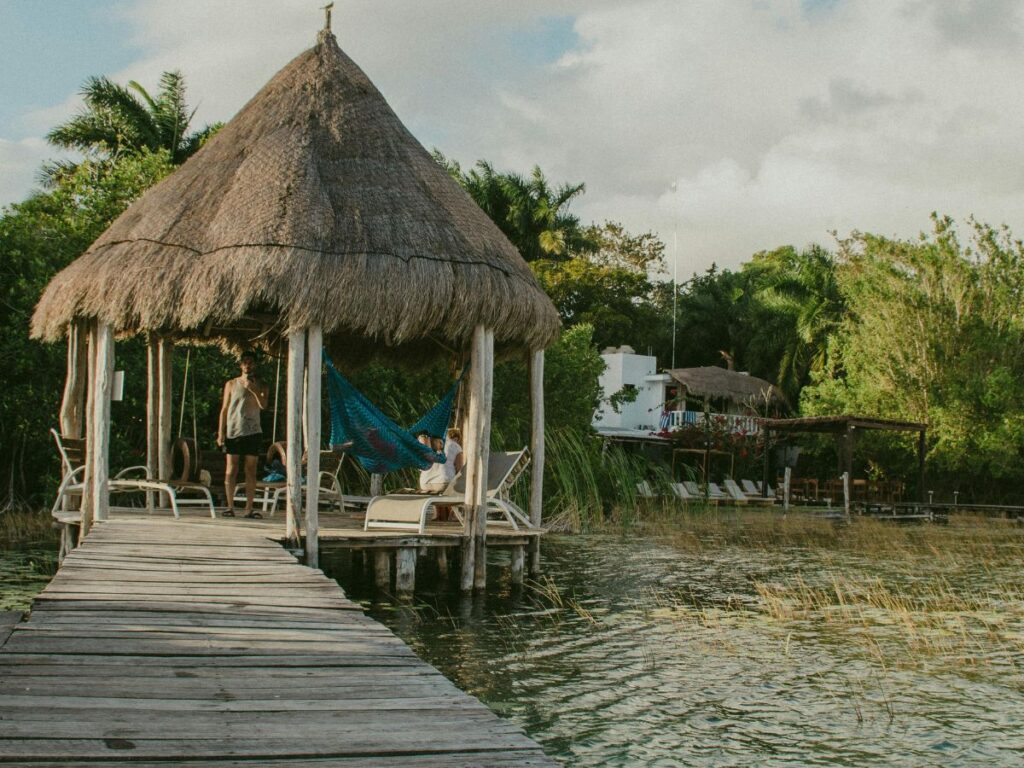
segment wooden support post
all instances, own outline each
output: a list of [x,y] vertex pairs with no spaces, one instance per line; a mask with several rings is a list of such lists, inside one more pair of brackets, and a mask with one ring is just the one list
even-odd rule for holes
[[[157,478],[165,481],[171,479],[172,469],[172,447],[173,347],[172,342],[166,338],[160,338],[157,343],[158,383],[159,390],[158,399]],[[170,507],[170,500],[165,494],[161,494],[161,503]]]
[[[88,376],[88,331],[83,320],[75,320],[69,325],[68,332],[67,366],[66,379],[60,413],[60,430],[63,437],[83,438],[86,419],[86,399]],[[62,499],[62,509],[67,512],[72,508],[69,497],[66,493]],[[70,468],[62,466],[61,472],[69,471]]]
[[924,504],[925,482],[925,468],[926,446],[926,430],[920,430],[918,438],[918,469],[917,486],[918,484],[917,499],[919,504]]
[[844,463],[843,470],[849,477],[852,482],[853,476],[853,467],[855,447],[855,433],[853,425],[848,425],[845,432],[843,440],[844,450]]
[[[150,335],[147,339],[147,383],[146,406],[146,435],[147,443],[146,462],[147,476],[152,479],[159,476],[159,448],[158,419],[160,389],[158,371],[158,342]],[[146,492],[147,509],[154,510],[158,500],[156,492]]]
[[289,334],[287,382],[286,451],[286,481],[287,485],[286,504],[286,537],[290,540],[298,540],[298,522],[302,507],[302,488],[301,483],[302,461],[302,411],[303,375],[305,364],[305,332],[301,330]]
[[770,453],[771,431],[765,427],[764,430],[764,449],[763,466],[761,490],[763,497],[769,497],[768,491],[770,475]]
[[436,561],[439,579],[447,580],[449,573],[447,547],[440,546],[435,548],[436,556]]
[[67,365],[66,379],[60,413],[60,428],[62,436],[72,438],[82,438],[84,430],[87,380],[88,372],[88,332],[82,320],[76,320],[69,325],[68,334]]
[[379,473],[372,473],[370,477],[370,483],[369,492],[371,497],[375,497],[383,494],[383,475]]
[[524,576],[525,546],[513,546],[511,552],[511,580],[513,585],[520,586],[523,584]]
[[95,480],[93,458],[95,454],[95,437],[96,431],[95,408],[95,391],[96,351],[97,345],[95,321],[89,321],[87,332],[88,339],[87,348],[87,389],[85,415],[85,447],[83,489],[81,512],[81,523],[79,531],[79,544],[88,535],[93,520],[94,504],[94,496],[93,489]]
[[104,521],[108,519],[109,505],[109,458],[111,411],[111,402],[114,368],[114,345],[113,332],[110,325],[102,321],[97,323],[96,338],[96,361],[94,371],[95,387],[94,408],[95,433],[94,440],[94,453],[92,459],[94,480],[92,488],[93,498],[93,517],[95,521]]
[[322,333],[320,326],[313,326],[308,329],[306,384],[306,430],[308,451],[307,460],[306,510],[305,522],[306,532],[306,564],[314,568],[318,567],[318,532],[319,478],[321,435],[321,397]]
[[465,459],[464,470],[466,478],[465,487],[465,500],[464,535],[461,556],[460,590],[464,592],[472,591],[475,579],[476,506],[478,478],[480,466],[479,461],[482,395],[484,385],[483,362],[486,332],[483,326],[479,326],[475,329],[471,348],[471,360],[469,376],[469,398],[464,435],[466,439],[464,449]]
[[788,466],[786,466],[784,471],[783,488],[783,508],[784,512],[788,512],[790,504],[790,482],[792,469]]
[[474,589],[483,591],[486,587],[486,577],[487,557],[486,542],[488,473],[491,427],[491,417],[493,393],[494,332],[488,329],[484,332],[483,351],[483,380],[480,395],[481,399],[476,452],[478,467],[476,479],[475,498],[476,513],[474,519],[476,528],[474,562]]
[[[544,372],[544,349],[532,352],[529,362],[530,391],[531,395],[531,477],[529,508],[529,513],[531,525],[538,528],[542,525],[543,501],[543,485],[545,454]],[[539,575],[541,570],[540,547],[540,536],[534,536],[530,544],[529,571],[532,576]]]
[[844,513],[849,518],[851,509],[850,498],[850,476],[848,472],[844,472],[842,476],[844,507]]
[[382,549],[376,549],[374,552],[374,564],[375,584],[378,589],[386,591],[390,588],[390,567],[392,554],[392,550]]
[[415,586],[415,573],[417,558],[417,549],[413,547],[401,547],[396,552],[395,558],[396,562],[396,593],[402,596],[408,596],[413,593]]

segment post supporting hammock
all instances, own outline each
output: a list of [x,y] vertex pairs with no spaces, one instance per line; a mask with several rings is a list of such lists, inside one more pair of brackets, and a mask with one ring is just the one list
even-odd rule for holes
[[368,472],[382,474],[408,467],[426,470],[433,464],[445,462],[444,453],[435,451],[418,441],[417,435],[424,432],[433,437],[444,439],[450,420],[457,391],[462,379],[461,375],[442,398],[412,426],[405,428],[397,424],[372,403],[339,372],[325,352],[331,421],[331,445],[347,444],[346,452],[354,456]]

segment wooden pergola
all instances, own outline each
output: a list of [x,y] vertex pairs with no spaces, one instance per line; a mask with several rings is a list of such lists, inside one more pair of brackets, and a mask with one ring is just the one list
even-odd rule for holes
[[841,468],[851,479],[853,474],[853,456],[858,434],[866,430],[905,432],[916,432],[918,436],[918,503],[924,503],[924,477],[927,425],[915,422],[849,415],[835,416],[822,416],[787,419],[758,419],[759,423],[764,431],[766,447],[762,488],[766,488],[769,480],[769,455],[767,447],[773,434],[789,435],[796,434],[832,434],[837,438]]
[[[32,325],[33,337],[51,341],[68,338],[68,373],[61,413],[62,433],[86,441],[82,533],[109,516],[109,442],[116,336],[144,336],[147,343],[147,465],[151,477],[170,481],[172,458],[172,351],[179,344],[216,344],[229,349],[261,347],[287,357],[287,535],[295,538],[304,508],[306,561],[317,564],[321,403],[322,349],[327,348],[338,367],[351,369],[372,360],[418,364],[443,351],[469,360],[468,401],[463,429],[465,439],[466,509],[461,588],[484,588],[486,577],[486,502],[495,355],[522,355],[528,361],[532,407],[530,520],[540,526],[544,459],[543,350],[558,336],[559,314],[512,243],[406,129],[371,82],[325,28],[316,45],[288,64],[190,160],[132,204],[84,254],[54,277],[37,306]],[[539,539],[533,538],[530,571],[539,570]],[[306,488],[301,485],[303,445],[309,445]]]

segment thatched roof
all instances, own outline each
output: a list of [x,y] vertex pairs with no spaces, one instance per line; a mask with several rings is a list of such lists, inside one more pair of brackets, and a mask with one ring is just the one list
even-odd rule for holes
[[785,399],[781,392],[769,382],[747,374],[713,366],[688,368],[672,369],[666,371],[670,376],[685,388],[688,394],[697,397],[721,398],[736,403],[754,405],[763,403],[767,397],[775,405],[785,404]]
[[552,343],[560,326],[557,312],[514,246],[408,131],[361,69],[339,48],[333,35],[324,31],[315,46],[290,62],[190,160],[131,205],[83,255],[57,275],[45,290],[32,320],[32,336],[56,341],[74,318],[102,318],[122,333],[157,330],[197,338],[252,331],[270,318],[276,332],[320,324],[335,346],[396,347],[429,339],[454,349],[462,348],[479,322],[493,328],[499,346],[538,349]]

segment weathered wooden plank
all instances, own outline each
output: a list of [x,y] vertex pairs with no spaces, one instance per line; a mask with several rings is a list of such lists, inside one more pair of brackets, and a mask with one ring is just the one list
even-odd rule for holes
[[518,727],[501,720],[422,661],[390,631],[369,619],[321,571],[305,568],[257,530],[232,529],[233,541],[225,545],[217,526],[134,519],[123,525],[117,520],[98,525],[35,602],[30,620],[17,625],[0,651],[0,762],[45,765],[218,765],[415,765],[474,766],[552,765]]
[[23,614],[19,611],[5,611],[0,613],[0,648],[4,645],[6,641],[17,624],[21,621]]
[[[316,758],[286,758],[288,768],[406,768],[411,765],[427,768],[438,766],[449,768],[535,768],[539,766],[552,766],[553,762],[539,751],[516,750],[512,751],[467,752],[434,754],[408,753],[393,756],[377,755],[365,757],[355,756]],[[251,759],[203,760],[188,760],[188,768],[267,768],[271,763],[260,758]],[[170,764],[165,761],[153,762],[132,760],[132,768],[166,768]],[[112,768],[124,766],[124,762],[110,762],[104,760],[89,762],[90,768]],[[70,762],[33,762],[34,768],[65,768]],[[280,760],[274,760],[273,765],[281,765]],[[187,765],[184,762],[175,762],[175,765]]]
[[241,655],[207,656],[182,654],[168,655],[106,655],[98,648],[94,654],[82,653],[51,654],[47,653],[10,653],[5,650],[0,654],[0,667],[10,664],[54,663],[66,665],[67,673],[73,675],[76,665],[102,665],[119,669],[135,666],[170,666],[184,669],[214,667],[231,667],[259,669],[280,667],[343,668],[363,666],[405,666],[422,664],[417,657],[377,656],[342,656],[335,653],[286,656],[260,653]]

